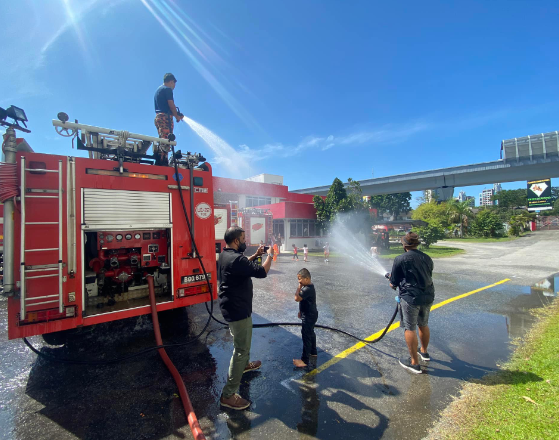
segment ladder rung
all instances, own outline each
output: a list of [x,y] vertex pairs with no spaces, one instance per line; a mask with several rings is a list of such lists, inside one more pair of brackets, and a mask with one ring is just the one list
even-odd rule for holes
[[51,196],[33,195],[24,195],[25,198],[47,198],[58,199],[59,196]]
[[57,173],[60,171],[58,170],[39,169],[35,169],[25,168],[25,171],[43,172],[48,172]]
[[58,222],[25,222],[26,225],[57,225],[60,223]]
[[48,251],[52,251],[60,249],[58,248],[47,248],[43,249],[26,249],[25,252],[33,252]]
[[35,306],[45,304],[53,303],[57,303],[60,301],[56,300],[49,300],[51,301],[46,301],[42,302],[29,304],[29,306]]
[[42,299],[54,298],[58,298],[59,295],[57,294],[52,294],[54,295],[49,295],[38,297],[26,298],[26,301],[30,301]]
[[26,191],[28,193],[51,193],[58,194],[60,190],[56,189],[45,189],[31,188],[27,188]]
[[33,269],[25,269],[25,273],[34,272],[52,271],[54,270],[58,271],[60,269],[57,267],[53,267],[51,268]]
[[48,275],[42,275],[36,276],[26,277],[26,280],[33,279],[45,278],[50,277],[57,277],[60,275],[58,274],[50,274]]

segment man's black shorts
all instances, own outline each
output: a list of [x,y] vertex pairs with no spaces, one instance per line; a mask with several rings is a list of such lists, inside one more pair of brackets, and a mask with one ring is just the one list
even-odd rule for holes
[[423,327],[428,325],[429,316],[432,303],[427,305],[411,305],[404,300],[401,300],[400,303],[400,327],[407,329],[405,330],[416,331],[417,326]]

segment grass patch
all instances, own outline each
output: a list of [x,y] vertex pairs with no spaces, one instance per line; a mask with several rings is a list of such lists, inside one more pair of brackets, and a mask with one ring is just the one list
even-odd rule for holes
[[507,236],[505,237],[486,238],[478,237],[451,238],[445,239],[445,241],[468,242],[475,243],[504,242],[513,241],[521,237]]
[[[322,252],[310,252],[309,250],[309,254],[308,252],[309,257],[320,257],[324,258],[324,253]],[[331,252],[329,258],[335,258],[342,257],[345,255],[334,252]],[[305,258],[303,257],[305,256],[301,253],[299,253],[299,259]],[[294,253],[289,254],[292,256],[293,254]]]
[[[420,250],[433,258],[441,258],[454,256],[465,252],[465,250],[453,247],[430,245],[432,246],[428,249],[421,248]],[[404,252],[403,247],[399,244],[391,244],[390,251],[382,249],[382,252],[379,258],[386,259],[392,259]],[[309,252],[309,257],[319,257],[324,258],[323,252]],[[331,251],[330,258],[335,258],[344,257],[345,255]],[[303,258],[302,253],[299,253],[299,259]],[[292,253],[288,254],[281,254],[284,255],[292,255]]]
[[[462,249],[452,247],[431,245],[428,249],[421,247],[420,250],[428,255],[432,258],[440,258],[449,257],[466,252]],[[391,251],[383,250],[379,258],[386,259],[392,259],[404,252],[403,247],[398,244],[392,244],[390,250]]]
[[549,307],[534,312],[541,317],[539,321],[529,332],[522,345],[517,348],[510,361],[503,366],[501,370],[482,379],[464,386],[460,398],[456,400],[443,412],[441,421],[432,431],[427,438],[431,440],[518,439],[559,439],[559,339],[557,335],[559,331],[559,300],[556,299]]

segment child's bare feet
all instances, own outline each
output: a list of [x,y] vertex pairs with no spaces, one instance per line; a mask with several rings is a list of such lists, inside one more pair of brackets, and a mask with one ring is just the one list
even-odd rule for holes
[[293,363],[295,367],[300,368],[302,368],[307,367],[307,363],[306,365],[301,359],[293,359]]

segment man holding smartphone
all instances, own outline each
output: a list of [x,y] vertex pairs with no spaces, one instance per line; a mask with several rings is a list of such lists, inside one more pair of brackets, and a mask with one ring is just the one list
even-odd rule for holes
[[260,266],[254,261],[266,252],[264,246],[260,245],[256,253],[248,258],[242,253],[246,250],[245,231],[237,225],[227,229],[224,238],[226,245],[219,257],[219,270],[220,274],[219,293],[219,305],[224,319],[228,322],[230,331],[233,337],[234,350],[230,363],[227,381],[220,399],[220,405],[237,410],[247,409],[251,402],[243,398],[238,394],[241,378],[244,373],[259,369],[262,361],[249,361],[252,336],[252,312],[253,290],[252,278],[265,278],[271,266],[272,258],[272,249],[268,248],[266,261]]

